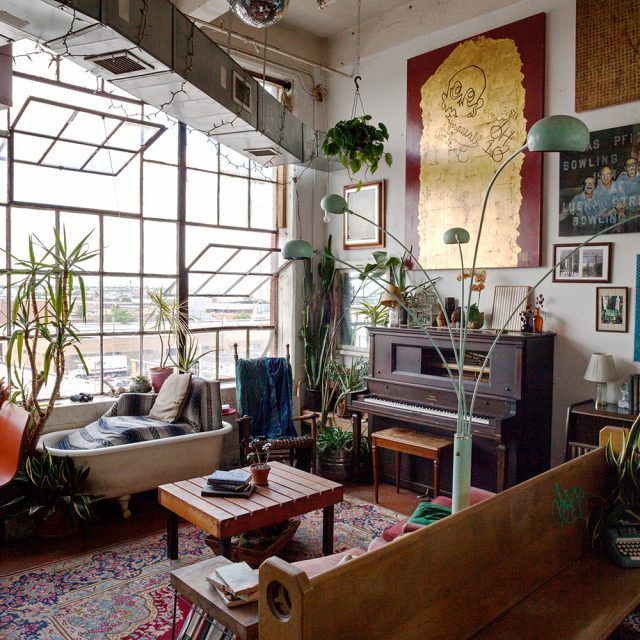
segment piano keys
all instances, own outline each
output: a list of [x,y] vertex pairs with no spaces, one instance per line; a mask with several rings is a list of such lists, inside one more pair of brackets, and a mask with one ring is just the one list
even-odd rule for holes
[[[551,417],[554,334],[504,334],[494,349],[487,366],[483,367],[485,357],[495,337],[494,331],[474,331],[469,333],[463,372],[465,395],[468,407],[477,381],[478,389],[470,425],[473,438],[472,484],[481,488],[498,491],[536,475],[549,468],[551,440]],[[458,404],[452,381],[432,343],[420,328],[370,328],[370,375],[366,380],[366,389],[350,393],[346,405],[358,430],[363,414],[368,414],[369,433],[395,425],[451,437],[455,434]],[[415,461],[415,469],[404,473],[403,484],[417,490],[424,490],[426,481],[431,475],[427,462]],[[457,381],[457,368],[448,331],[432,328],[430,335],[453,369]],[[446,492],[451,486],[451,460],[445,460],[441,469],[442,489]],[[385,464],[384,475],[392,476],[389,464]]]

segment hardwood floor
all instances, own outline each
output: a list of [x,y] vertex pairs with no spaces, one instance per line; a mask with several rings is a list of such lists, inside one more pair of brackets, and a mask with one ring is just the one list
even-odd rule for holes
[[[132,517],[127,520],[122,519],[118,503],[110,499],[99,505],[97,521],[82,528],[71,536],[55,539],[32,538],[27,540],[9,542],[0,547],[0,575],[19,571],[48,562],[59,560],[113,544],[121,543],[164,530],[166,525],[164,512],[157,502],[156,491],[133,495],[131,502]],[[418,504],[417,494],[404,489],[398,495],[392,485],[380,484],[379,505],[409,516]],[[373,485],[354,485],[345,487],[345,494],[373,503]]]

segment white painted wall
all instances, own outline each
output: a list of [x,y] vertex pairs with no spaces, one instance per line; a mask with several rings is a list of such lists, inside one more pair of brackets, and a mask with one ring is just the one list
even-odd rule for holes
[[[547,12],[546,85],[545,114],[574,114],[575,24],[575,3],[571,0],[526,0],[515,5],[388,48],[363,60],[361,91],[366,110],[388,126],[391,135],[388,147],[395,159],[392,168],[381,167],[375,177],[387,180],[387,223],[390,231],[404,239],[405,193],[406,59],[540,12]],[[629,373],[640,371],[638,364],[633,362],[633,350],[635,290],[630,291],[630,332],[625,334],[608,334],[595,332],[595,284],[554,284],[549,280],[539,288],[545,297],[545,329],[557,332],[555,363],[553,420],[555,451],[553,463],[561,462],[566,408],[570,403],[594,396],[593,384],[582,380],[590,354],[595,351],[611,352],[614,356],[621,383]],[[553,243],[572,241],[558,236],[558,216],[559,162],[557,153],[545,156],[544,179],[543,265],[550,268]],[[640,251],[640,234],[622,234],[605,237],[614,244],[612,285],[634,287],[635,260]],[[579,114],[592,131],[640,121],[640,103],[636,102]],[[531,284],[544,273],[542,268],[528,269],[498,269],[490,272],[481,307],[490,312],[494,284]],[[353,96],[353,83],[332,77],[329,86],[329,122],[350,116]],[[454,271],[442,271],[443,281],[440,289],[444,295],[459,295]],[[410,12],[399,12],[397,20],[389,22],[390,35],[403,33],[401,21],[405,19],[407,31],[412,32]],[[345,171],[331,175],[331,191],[341,193],[343,185],[349,182]],[[344,258],[352,262],[367,259],[368,251],[341,251]],[[341,221],[333,220],[326,230],[338,238],[342,238]],[[385,26],[379,24],[377,30],[364,32],[363,37],[385,38]],[[609,384],[609,401],[618,401],[619,384]],[[375,47],[364,42],[362,50]],[[387,245],[394,252],[393,243]]]

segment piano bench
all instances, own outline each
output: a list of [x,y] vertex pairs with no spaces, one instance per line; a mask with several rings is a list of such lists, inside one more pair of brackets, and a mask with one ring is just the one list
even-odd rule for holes
[[434,497],[438,497],[439,481],[439,470],[440,452],[452,446],[453,440],[435,435],[417,432],[411,429],[394,427],[371,433],[372,445],[374,486],[375,503],[378,504],[378,489],[377,452],[378,448],[396,451],[396,491],[399,492],[400,455],[404,453],[428,459],[433,462],[434,482],[433,486],[434,492]]

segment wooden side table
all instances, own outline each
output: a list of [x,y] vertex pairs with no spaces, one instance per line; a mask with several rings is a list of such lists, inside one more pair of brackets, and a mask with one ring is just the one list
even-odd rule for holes
[[637,416],[628,410],[620,409],[614,404],[609,404],[603,409],[596,409],[594,401],[586,400],[571,405],[567,412],[565,448],[565,460],[570,460],[597,448],[599,440],[598,436],[601,429],[606,426],[614,426],[626,428],[630,428]]
[[175,590],[201,609],[212,619],[231,631],[241,640],[254,640],[258,638],[258,602],[231,608],[227,607],[207,578],[218,566],[230,563],[226,558],[219,556],[174,570],[171,574],[171,585]]
[[374,486],[375,502],[378,503],[377,448],[386,449],[396,452],[396,491],[399,492],[399,479],[400,455],[404,453],[428,459],[433,462],[434,484],[434,497],[438,497],[439,481],[439,468],[440,452],[452,446],[452,440],[444,437],[419,432],[409,429],[395,427],[371,433],[372,445]]

